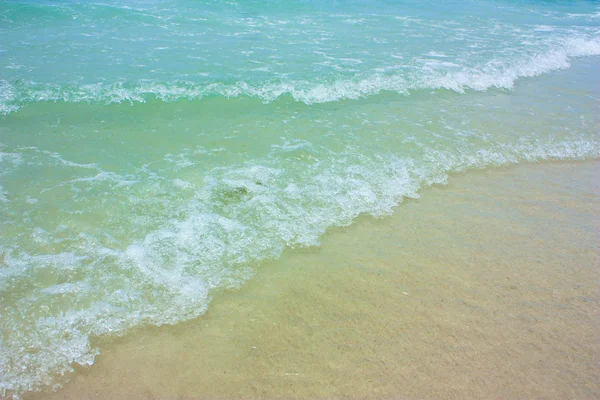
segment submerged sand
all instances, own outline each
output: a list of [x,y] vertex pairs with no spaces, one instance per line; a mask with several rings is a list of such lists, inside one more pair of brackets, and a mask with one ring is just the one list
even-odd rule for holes
[[362,217],[349,227],[330,230],[319,248],[288,251],[281,260],[262,265],[256,277],[239,290],[216,295],[205,316],[174,326],[138,330],[116,341],[101,344],[102,353],[90,369],[78,368],[71,381],[56,393],[42,393],[35,397],[54,399],[126,398],[131,399],[415,399],[516,398],[589,399],[600,398],[600,161],[571,163],[548,163],[466,173],[452,177],[449,184],[424,190],[420,199],[405,201],[392,216],[381,219]]

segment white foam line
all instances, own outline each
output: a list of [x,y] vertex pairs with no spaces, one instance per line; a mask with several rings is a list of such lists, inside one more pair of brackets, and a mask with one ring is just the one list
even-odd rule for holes
[[168,102],[180,99],[199,99],[209,96],[237,97],[242,96],[256,97],[266,102],[271,102],[284,95],[290,95],[293,99],[307,104],[333,102],[342,99],[356,99],[386,91],[407,94],[411,91],[425,89],[448,89],[462,93],[468,90],[483,91],[493,88],[511,89],[519,78],[536,76],[556,70],[569,68],[571,58],[600,55],[600,38],[571,38],[563,41],[561,45],[547,52],[532,55],[520,62],[502,62],[498,60],[492,60],[482,67],[478,68],[459,66],[463,70],[450,72],[432,70],[410,80],[402,75],[389,75],[377,74],[366,77],[359,77],[328,82],[294,81],[275,83],[266,83],[260,86],[255,86],[243,81],[230,85],[219,83],[201,85],[188,82],[175,82],[170,84],[147,82],[129,86],[123,83],[82,85],[68,88],[56,85],[44,85],[28,82],[12,85],[5,81],[0,81],[0,113],[5,114],[16,111],[26,103],[49,101],[117,103],[128,102],[145,102],[151,95]]

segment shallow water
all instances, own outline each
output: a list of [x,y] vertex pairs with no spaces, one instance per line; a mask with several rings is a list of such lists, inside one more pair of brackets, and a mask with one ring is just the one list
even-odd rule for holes
[[197,3],[160,1],[94,2],[9,1],[0,4],[0,296],[0,389],[18,393],[54,385],[79,365],[90,366],[100,351],[94,340],[117,337],[139,327],[179,323],[206,313],[213,295],[248,282],[264,262],[278,259],[286,249],[319,246],[323,234],[332,227],[350,225],[359,215],[386,216],[403,199],[417,197],[419,189],[446,181],[449,173],[527,162],[594,159],[600,155],[599,127],[600,10],[595,2],[470,2],[393,4],[379,1],[274,3],[254,1]]
[[380,219],[361,217],[350,227],[333,229],[324,236],[320,247],[285,252],[281,259],[267,264],[239,291],[226,291],[215,296],[207,313],[197,319],[174,326],[139,330],[113,343],[100,343],[102,352],[93,368],[82,370],[59,393],[38,396],[50,399],[122,398],[141,399],[253,398],[270,399],[318,398],[335,399],[358,399],[571,398],[594,399],[600,394],[600,320],[597,309],[600,299],[600,249],[600,186],[597,178],[599,161],[579,163],[547,163],[451,176],[449,185],[425,189],[420,199],[408,201],[397,208],[393,216]]

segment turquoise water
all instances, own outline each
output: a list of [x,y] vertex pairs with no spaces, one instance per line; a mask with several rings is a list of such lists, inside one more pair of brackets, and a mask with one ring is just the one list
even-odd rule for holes
[[62,383],[76,364],[91,365],[99,353],[96,338],[122,334],[141,325],[174,324],[203,314],[214,291],[239,287],[265,260],[278,258],[286,248],[316,246],[328,227],[349,225],[359,214],[385,216],[406,197],[416,197],[420,187],[446,182],[449,173],[525,162],[598,158],[600,154],[600,5],[591,1],[406,1],[158,1],[4,1],[0,9],[0,392],[20,393]]

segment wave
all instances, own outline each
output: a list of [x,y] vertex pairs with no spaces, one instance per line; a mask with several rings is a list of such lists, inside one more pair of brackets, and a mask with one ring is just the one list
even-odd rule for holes
[[[276,164],[267,157],[249,164],[215,168],[206,172],[201,188],[185,180],[182,172],[175,180],[147,172],[146,176],[114,176],[93,164],[73,163],[54,153],[21,148],[23,158],[34,156],[60,168],[91,173],[88,179],[72,179],[54,190],[66,189],[70,193],[86,193],[99,185],[101,194],[127,202],[127,212],[142,206],[146,215],[156,202],[171,214],[166,219],[153,217],[144,222],[136,216],[119,217],[111,211],[111,216],[121,227],[128,221],[138,232],[142,223],[161,222],[146,234],[134,240],[127,234],[126,244],[106,234],[93,236],[73,226],[61,225],[50,231],[35,227],[27,236],[49,249],[57,247],[64,250],[36,254],[14,246],[0,247],[5,266],[0,269],[0,289],[6,298],[19,297],[19,307],[1,310],[5,335],[0,337],[0,390],[21,393],[60,383],[55,379],[73,372],[73,363],[90,366],[100,351],[91,338],[120,335],[135,326],[173,324],[201,315],[208,307],[211,291],[216,288],[235,288],[252,276],[253,266],[265,259],[276,259],[288,248],[318,245],[320,237],[330,226],[348,226],[359,214],[386,215],[404,198],[418,197],[419,189],[435,183],[445,183],[450,173],[491,166],[507,165],[523,161],[581,159],[600,156],[600,142],[578,138],[541,142],[533,135],[510,144],[500,142],[483,147],[466,147],[459,151],[427,149],[418,157],[379,154],[370,156],[347,150],[333,157],[322,158],[293,172],[279,163],[288,157],[278,157]],[[309,141],[273,146],[276,154],[315,151]],[[32,273],[56,276],[57,283],[32,287]],[[176,196],[187,190],[192,195],[182,202]],[[10,201],[4,192],[0,192],[0,201]]]
[[151,81],[140,81],[134,84],[125,82],[85,84],[48,84],[20,80],[12,83],[0,79],[0,113],[9,114],[27,104],[40,102],[93,103],[109,104],[126,102],[142,104],[153,97],[168,103],[182,99],[195,100],[219,95],[228,98],[244,96],[257,98],[265,102],[271,102],[283,96],[289,96],[295,101],[307,104],[334,102],[345,99],[357,99],[388,91],[406,95],[419,90],[451,90],[462,94],[468,90],[483,91],[490,89],[511,89],[519,78],[532,77],[569,67],[572,58],[600,55],[600,38],[581,38],[565,39],[561,45],[547,52],[529,56],[515,62],[492,60],[480,67],[459,67],[454,65],[444,70],[432,69],[397,75],[377,74],[348,78],[311,81],[302,80],[269,82],[257,85],[242,81],[231,84],[216,82],[203,84],[185,81],[166,83]]

